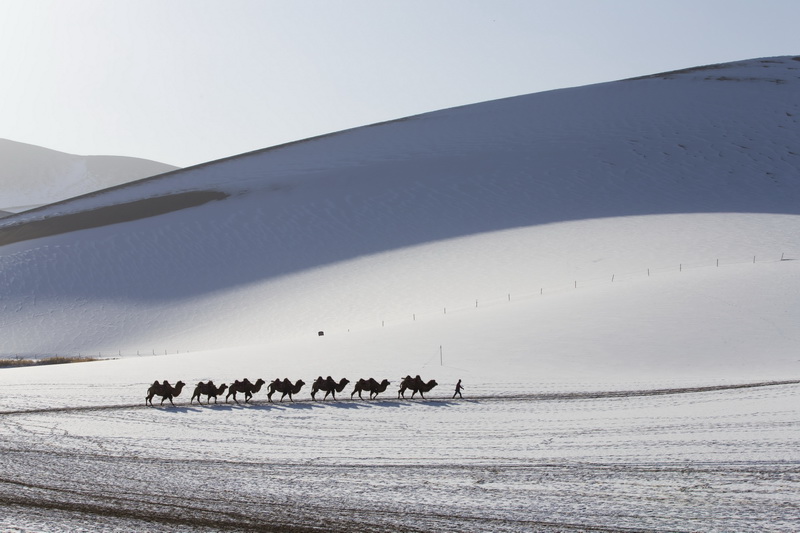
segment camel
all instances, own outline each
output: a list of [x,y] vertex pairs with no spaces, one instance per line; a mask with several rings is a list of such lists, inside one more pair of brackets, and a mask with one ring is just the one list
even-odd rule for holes
[[180,393],[185,385],[181,380],[177,382],[174,387],[165,379],[162,384],[156,380],[148,389],[146,397],[146,405],[148,404],[152,406],[152,398],[155,396],[162,396],[161,405],[163,405],[164,400],[169,399],[170,403],[174,407],[173,397],[177,397]]
[[363,400],[361,393],[365,391],[369,392],[369,399],[371,400],[377,397],[378,394],[385,391],[390,382],[386,379],[379,383],[373,378],[366,379],[360,379],[357,381],[351,394],[351,400],[354,394],[358,393],[359,398]]
[[323,398],[323,402],[330,393],[335,401],[335,392],[341,392],[350,381],[346,378],[342,378],[338,384],[329,376],[323,379],[320,375],[313,384],[311,394],[312,400],[315,400],[315,394],[320,390],[324,390],[325,394]]
[[190,401],[191,404],[196,397],[201,405],[201,395],[207,395],[207,403],[210,403],[210,398],[213,396],[217,404],[217,396],[222,394],[228,387],[226,384],[222,384],[217,388],[211,379],[207,383],[201,382],[198,383]]
[[259,378],[255,384],[251,383],[246,377],[243,381],[236,380],[229,388],[226,397],[226,403],[232,394],[234,400],[237,404],[239,403],[236,396],[239,392],[244,393],[246,404],[252,398],[253,394],[259,392],[261,388],[265,383],[264,379]]
[[305,382],[299,379],[294,385],[287,377],[284,380],[276,379],[270,383],[269,390],[267,395],[270,402],[272,396],[276,391],[282,394],[280,401],[288,394],[290,401],[293,401],[292,396],[300,391]]
[[431,380],[426,384],[418,374],[416,377],[412,378],[409,375],[403,378],[398,394],[398,398],[403,397],[404,400],[405,398],[404,394],[406,390],[411,390],[412,394],[411,398],[413,399],[415,395],[418,391],[424,400],[424,393],[429,391],[438,384],[435,380]]
[[[415,379],[408,375],[402,379],[400,387],[398,393],[398,400],[402,396],[404,399],[404,394],[406,390],[411,389]],[[421,382],[421,377],[420,380]]]

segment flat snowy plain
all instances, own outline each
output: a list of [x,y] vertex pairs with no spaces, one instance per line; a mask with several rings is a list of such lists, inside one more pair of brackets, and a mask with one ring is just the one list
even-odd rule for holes
[[[1,350],[10,355],[100,355],[109,361],[0,370],[0,528],[10,531],[754,531],[797,532],[800,521],[800,113],[800,60],[784,56],[490,102],[350,131],[202,165],[0,220]],[[194,385],[202,379],[228,384],[243,377],[303,379],[307,384],[292,402],[258,392],[250,402],[189,403]],[[218,191],[226,198],[122,223],[105,208],[194,191]],[[156,379],[188,383],[173,407],[144,406],[145,389]],[[424,399],[397,399],[398,380],[407,373],[440,383]],[[335,400],[311,401],[310,382],[319,375],[351,380]],[[351,399],[352,385],[361,376],[393,381],[375,401]],[[95,213],[94,225],[64,233],[57,230],[77,213]],[[464,382],[464,399],[451,398],[456,380]]]

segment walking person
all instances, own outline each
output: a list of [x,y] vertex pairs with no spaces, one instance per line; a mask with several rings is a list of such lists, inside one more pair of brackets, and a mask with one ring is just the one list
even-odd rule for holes
[[455,392],[453,396],[453,400],[458,394],[459,398],[463,399],[463,397],[461,393],[461,390],[463,390],[463,386],[461,384],[461,379],[459,379],[455,387]]

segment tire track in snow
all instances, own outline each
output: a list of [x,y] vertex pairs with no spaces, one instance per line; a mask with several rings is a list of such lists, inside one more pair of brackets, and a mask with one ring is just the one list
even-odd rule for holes
[[[0,487],[16,487],[25,493],[38,495],[0,494],[0,506],[17,506],[46,512],[58,511],[87,516],[95,525],[100,517],[123,522],[116,527],[139,528],[156,525],[163,527],[188,527],[198,531],[247,531],[293,533],[309,533],[323,530],[329,533],[349,532],[355,530],[367,532],[382,532],[395,531],[399,526],[404,531],[422,533],[446,529],[465,530],[530,530],[544,533],[572,531],[606,533],[662,533],[664,530],[627,527],[616,527],[559,521],[527,520],[513,520],[508,518],[383,509],[341,508],[335,509],[306,505],[303,512],[326,517],[306,525],[290,524],[279,517],[271,521],[269,512],[258,513],[251,509],[236,512],[220,509],[207,499],[194,502],[183,500],[172,502],[164,500],[163,495],[123,494],[105,495],[66,490],[62,487],[52,487],[9,479],[0,479]],[[280,507],[290,508],[294,504],[265,501],[258,504],[261,508]],[[48,493],[61,495],[63,499],[47,497]]]

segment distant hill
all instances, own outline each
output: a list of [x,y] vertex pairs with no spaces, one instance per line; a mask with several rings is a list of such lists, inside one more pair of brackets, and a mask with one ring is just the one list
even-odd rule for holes
[[174,170],[178,167],[144,159],[119,156],[84,156],[65,153],[37,146],[0,138],[0,217],[13,213],[147,177]]

